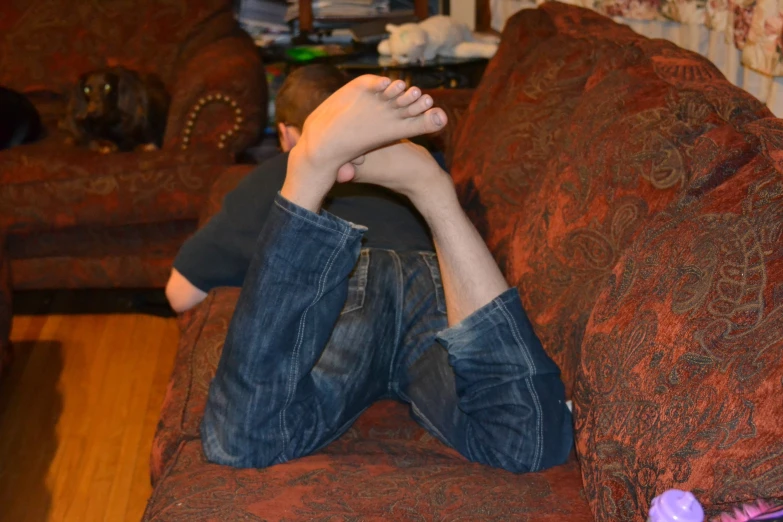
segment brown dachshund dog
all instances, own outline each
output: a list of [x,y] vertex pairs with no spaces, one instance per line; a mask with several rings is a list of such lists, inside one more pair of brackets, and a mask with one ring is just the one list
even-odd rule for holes
[[87,73],[81,76],[77,85],[71,95],[63,125],[64,129],[71,134],[70,142],[104,153],[137,150],[153,150],[162,146],[170,98],[159,79],[153,77],[143,78],[136,72],[120,67],[113,67]]

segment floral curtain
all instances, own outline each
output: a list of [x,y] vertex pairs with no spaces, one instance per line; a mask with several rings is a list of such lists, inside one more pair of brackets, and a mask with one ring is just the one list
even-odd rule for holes
[[[723,36],[728,44],[732,44],[740,51],[742,64],[764,75],[773,76],[783,76],[783,0],[562,0],[568,3],[592,9],[607,16],[629,20],[658,21],[672,21],[690,25],[701,25]],[[534,7],[543,0],[492,0],[493,27],[499,30],[497,23],[511,12],[528,7]]]

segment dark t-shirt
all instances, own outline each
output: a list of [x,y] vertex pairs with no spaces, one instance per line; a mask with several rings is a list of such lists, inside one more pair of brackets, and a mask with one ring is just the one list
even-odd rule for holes
[[[281,154],[264,163],[247,175],[234,190],[226,195],[221,210],[203,227],[184,243],[174,262],[174,267],[193,285],[205,292],[217,286],[241,286],[255,251],[256,242],[277,194],[282,187],[286,173],[288,154]],[[388,249],[398,251],[433,250],[431,236],[423,219],[407,199],[384,188],[369,184],[347,183],[335,185],[326,198],[323,208],[338,217],[368,228],[363,240],[363,247]]]

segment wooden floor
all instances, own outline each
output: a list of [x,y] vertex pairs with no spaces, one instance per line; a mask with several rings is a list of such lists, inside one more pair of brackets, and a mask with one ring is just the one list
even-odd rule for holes
[[173,362],[178,336],[176,320],[143,315],[52,315],[48,316],[15,316],[12,327],[15,358],[0,388],[0,521],[18,522],[37,521],[139,521],[150,493],[148,461],[152,438]]

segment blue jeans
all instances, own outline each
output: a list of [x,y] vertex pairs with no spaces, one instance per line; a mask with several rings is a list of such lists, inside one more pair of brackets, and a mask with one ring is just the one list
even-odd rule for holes
[[573,442],[571,413],[567,408],[558,366],[545,354],[524,312],[516,289],[509,290],[452,328],[447,327],[446,310],[437,259],[433,252],[399,252],[360,248],[364,229],[324,212],[316,215],[278,196],[258,241],[256,254],[247,275],[229,328],[217,373],[211,385],[201,429],[204,451],[210,461],[237,467],[265,467],[310,454],[339,437],[376,399],[393,398],[410,404],[412,416],[431,433],[470,460],[516,472],[536,471],[566,462]]

